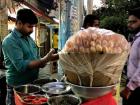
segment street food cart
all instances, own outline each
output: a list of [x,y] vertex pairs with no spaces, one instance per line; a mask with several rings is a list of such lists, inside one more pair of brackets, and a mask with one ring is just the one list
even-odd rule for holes
[[[57,105],[70,105],[117,105],[117,104],[113,96],[113,94],[115,90],[116,85],[119,83],[119,79],[124,65],[127,58],[129,49],[129,45],[126,39],[121,35],[105,29],[93,28],[94,27],[76,32],[78,33],[69,38],[61,52],[59,52],[60,62],[60,64],[65,73],[65,77],[63,81],[59,81],[47,83],[36,89],[35,93],[37,92],[41,89],[45,94],[43,98],[47,97],[46,98],[47,102],[42,104]],[[17,94],[18,94],[17,88],[15,88],[15,101],[17,102],[21,102],[20,99]],[[72,101],[67,100],[66,96],[67,97],[73,99],[75,103],[71,103]],[[29,89],[24,89],[24,94],[29,93],[28,96],[30,93],[26,91]],[[31,89],[31,93],[33,93],[34,93],[33,89]],[[25,102],[24,97],[22,95],[22,98]],[[38,97],[41,95],[39,94],[36,95],[40,95],[36,97]],[[72,96],[69,95],[74,95]],[[23,105],[25,104],[20,104]]]

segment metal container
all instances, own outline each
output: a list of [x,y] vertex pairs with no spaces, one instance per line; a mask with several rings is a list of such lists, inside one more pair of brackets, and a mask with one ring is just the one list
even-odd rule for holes
[[48,100],[48,104],[51,105],[81,105],[81,103],[82,103],[80,98],[74,95],[60,95],[58,96],[54,96],[49,98]]
[[47,94],[52,95],[58,95],[63,94],[69,92],[71,88],[70,85],[63,82],[50,82],[52,83],[48,83],[42,86],[42,88]]
[[25,85],[21,85],[14,88],[14,91],[19,94],[21,95],[32,94],[36,94],[40,92],[42,90],[40,86],[29,84]]
[[42,79],[38,79],[34,81],[33,82],[32,84],[36,85],[41,86],[47,83],[53,82],[57,82],[59,80],[55,79],[52,79],[44,78]]
[[105,95],[113,90],[113,87],[114,89],[116,85],[107,86],[101,87],[89,87],[81,86],[70,83],[69,83],[71,86],[72,91],[77,95],[82,98],[87,99],[92,99]]

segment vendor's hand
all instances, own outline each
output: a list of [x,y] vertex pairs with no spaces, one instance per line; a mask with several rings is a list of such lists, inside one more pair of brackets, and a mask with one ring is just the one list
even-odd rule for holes
[[44,58],[47,62],[51,61],[55,61],[59,59],[59,55],[57,54],[55,54],[55,50],[53,49],[51,49],[46,56],[43,57],[43,60]]
[[43,68],[47,63],[47,62],[51,61],[55,61],[59,59],[59,55],[57,54],[55,54],[55,50],[53,49],[51,49],[47,55],[42,58],[38,60],[31,61],[28,66],[28,68],[32,69],[35,68]]
[[131,90],[127,87],[125,87],[125,89],[121,91],[120,96],[126,99],[127,100],[131,94]]

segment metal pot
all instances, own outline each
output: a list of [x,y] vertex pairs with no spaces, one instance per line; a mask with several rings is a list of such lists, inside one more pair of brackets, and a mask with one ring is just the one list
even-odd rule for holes
[[58,95],[63,94],[69,92],[71,88],[70,85],[63,82],[52,82],[48,83],[42,86],[42,88],[47,94],[52,95]]
[[58,96],[54,96],[49,98],[48,100],[48,104],[51,105],[81,105],[81,103],[82,103],[80,98],[74,95],[60,95]]
[[114,87],[115,89],[116,83],[115,85],[100,87],[89,87],[81,86],[70,83],[69,83],[71,86],[72,91],[77,95],[80,97],[81,97],[85,99],[93,99],[104,95],[112,91],[113,89]]
[[34,81],[33,82],[32,84],[36,85],[41,86],[47,83],[53,82],[57,82],[59,80],[55,79],[52,79],[44,78],[42,79],[38,79]]
[[16,93],[25,95],[28,94],[34,94],[38,93],[42,90],[40,86],[29,84],[25,85],[21,85],[14,88],[14,90]]

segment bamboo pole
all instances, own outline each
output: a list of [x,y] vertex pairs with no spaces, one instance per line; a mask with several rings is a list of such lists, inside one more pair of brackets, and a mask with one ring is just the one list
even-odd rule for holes
[[87,0],[87,14],[92,14],[93,8],[93,0]]

